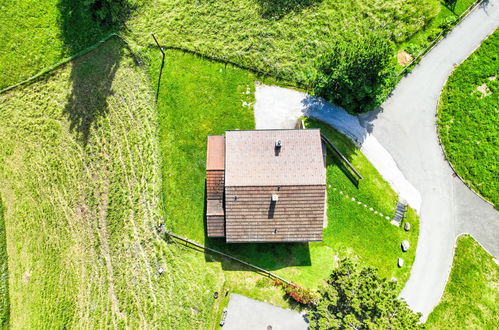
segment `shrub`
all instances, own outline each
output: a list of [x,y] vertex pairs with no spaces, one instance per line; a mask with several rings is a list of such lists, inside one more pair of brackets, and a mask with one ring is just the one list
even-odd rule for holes
[[281,285],[288,296],[300,304],[313,306],[317,303],[318,299],[317,293],[312,290],[299,286],[295,284],[289,284],[278,281],[274,282],[275,285]]
[[320,291],[320,298],[312,311],[307,314],[311,329],[332,329],[343,328],[366,329],[415,329],[420,328],[419,321],[420,314],[416,314],[410,310],[405,302],[397,298],[396,283],[379,277],[375,268],[363,268],[347,259],[340,261],[339,267],[332,272],[325,287]]
[[376,33],[369,33],[365,38],[354,36],[349,38],[345,41],[336,41],[331,49],[322,59],[315,91],[319,95],[343,107],[348,111],[358,113],[371,110],[380,105],[393,86],[394,82],[393,75],[396,60],[390,55],[393,54],[392,42]]
[[84,5],[90,7],[94,19],[100,23],[107,25],[112,25],[121,23],[126,20],[126,18],[130,12],[133,7],[138,4],[136,1],[118,0],[84,0]]

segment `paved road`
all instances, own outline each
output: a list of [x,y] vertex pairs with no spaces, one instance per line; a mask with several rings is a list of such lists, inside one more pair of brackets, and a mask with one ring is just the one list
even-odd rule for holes
[[304,330],[308,329],[308,324],[303,315],[297,312],[285,309],[263,302],[259,301],[237,294],[231,294],[227,310],[227,314],[223,328],[225,330],[254,330],[259,329],[264,330],[268,329],[275,330]]
[[445,160],[437,137],[435,119],[436,108],[441,90],[454,65],[464,61],[499,24],[499,1],[490,1],[473,12],[421,61],[411,74],[404,78],[390,97],[382,106],[382,112],[373,112],[363,117],[361,122],[389,152],[406,178],[418,189],[422,196],[420,233],[415,262],[412,269],[410,278],[401,294],[413,309],[423,313],[424,320],[438,303],[444,290],[452,263],[456,235],[465,232],[472,234],[492,255],[499,257],[499,213],[491,206],[472,193],[457,177],[453,177],[451,168]]

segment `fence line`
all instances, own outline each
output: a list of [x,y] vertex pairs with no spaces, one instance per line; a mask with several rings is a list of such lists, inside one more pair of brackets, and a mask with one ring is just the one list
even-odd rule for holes
[[202,245],[186,238],[182,237],[170,232],[167,232],[167,235],[183,242],[194,246],[205,251],[209,251],[210,252],[224,257],[233,260],[246,266],[257,270],[263,273],[272,278],[277,279],[280,281],[290,285],[296,285],[291,282],[273,273],[255,265],[249,263],[237,258],[219,251]]
[[467,8],[452,24],[453,24],[451,28],[444,29],[443,31],[439,33],[435,39],[419,54],[407,65],[402,69],[403,70],[396,75],[400,76],[403,74],[411,67],[416,64],[440,42],[448,33],[452,31],[454,27],[461,23],[464,18],[473,10],[486,0],[476,0],[474,4]]
[[32,81],[46,74],[67,63],[94,50],[109,39],[114,36],[118,37],[123,40],[124,40],[119,34],[115,33],[111,33],[99,41],[95,44],[71,56],[66,58],[59,62],[53,65],[22,81],[10,86],[0,90],[0,94],[1,94],[19,86],[23,85]]
[[[163,50],[177,50],[195,55],[208,60],[228,64],[246,70],[250,71],[262,76],[269,76],[298,87],[306,89],[310,89],[311,85],[303,82],[283,77],[280,73],[267,72],[261,71],[255,68],[226,59],[204,54],[196,50],[170,45],[170,46],[159,47]],[[16,87],[26,84],[75,59],[86,54],[95,49],[113,36],[120,37],[127,45],[128,43],[120,34],[113,32],[93,45],[71,56],[66,58],[59,62],[20,82],[0,90],[0,94],[4,93]],[[447,29],[443,31],[418,55],[406,66],[397,75],[397,77],[405,73],[410,67],[414,65],[432,49],[437,45],[439,41],[457,25],[473,10],[486,0],[477,0],[474,4],[464,11],[455,21],[451,29]],[[149,48],[150,47],[155,45],[148,43]]]

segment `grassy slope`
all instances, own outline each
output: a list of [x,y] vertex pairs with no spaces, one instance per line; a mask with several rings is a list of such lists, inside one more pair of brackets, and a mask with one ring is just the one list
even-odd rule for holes
[[127,25],[140,40],[150,42],[149,32],[154,31],[159,39],[168,45],[179,46],[217,57],[227,59],[240,64],[266,72],[271,72],[295,81],[310,83],[315,76],[318,57],[326,51],[331,43],[338,38],[342,38],[346,31],[363,34],[368,30],[378,29],[393,39],[403,40],[423,27],[426,22],[438,13],[438,0],[409,1],[395,0],[380,0],[372,1],[358,0],[349,2],[330,0],[240,0],[232,1],[216,0],[208,2],[163,0],[154,2],[152,6],[144,6]]
[[[0,95],[0,141],[0,191],[5,207],[5,222],[9,260],[10,326],[17,328],[69,327],[100,328],[123,325],[135,328],[144,328],[167,325],[173,328],[205,328],[213,304],[212,291],[220,286],[219,269],[205,262],[201,255],[186,252],[165,244],[155,232],[155,226],[161,221],[160,202],[160,177],[154,100],[146,74],[136,66],[129,52],[114,39],[85,57],[69,64],[34,84]],[[156,274],[160,266],[166,271],[160,277]],[[88,127],[87,142],[81,141]]]
[[470,236],[466,235],[458,238],[452,269],[442,300],[430,315],[426,324],[429,329],[496,329],[499,322],[499,313],[497,307],[497,302],[499,298],[499,266],[493,261],[491,256]]
[[[363,175],[364,179],[358,182],[358,188],[347,177],[338,159],[329,153],[328,159],[327,176],[328,212],[329,223],[324,233],[324,243],[311,243],[312,269],[308,270],[308,281],[317,281],[316,274],[321,273],[324,279],[329,273],[329,268],[323,265],[332,265],[331,255],[353,254],[359,257],[361,261],[380,270],[380,274],[388,278],[396,277],[401,284],[400,290],[409,277],[409,271],[414,260],[419,230],[419,221],[415,211],[410,208],[407,221],[412,225],[412,230],[407,232],[390,224],[389,221],[369,210],[370,207],[390,217],[394,215],[397,197],[389,185],[365,157],[348,138],[327,125],[313,120],[306,120],[307,127],[320,127],[322,133],[326,135],[349,160],[356,169]],[[400,248],[401,241],[406,239],[410,242],[411,248],[408,252],[403,253]],[[405,264],[400,270],[397,266],[398,257],[404,258]],[[367,204],[367,208],[359,205],[358,201]],[[350,197],[354,197],[357,201],[352,201]],[[345,193],[340,195],[339,190]]]
[[43,1],[29,0],[0,0],[0,7],[1,11],[0,22],[0,89],[4,88],[25,79],[46,68],[58,62],[63,58],[73,54],[93,44],[108,31],[91,22],[89,13],[84,10],[78,5],[78,1],[64,0],[47,0]]
[[423,28],[399,45],[399,50],[406,50],[414,56],[416,56],[436,38],[443,30],[446,26],[453,23],[458,17],[460,15],[472,5],[477,0],[456,0],[453,6],[449,6],[443,1],[439,2],[439,7],[438,14]]
[[[209,239],[205,237],[204,208],[206,137],[210,134],[223,134],[226,129],[249,129],[254,127],[252,111],[242,103],[252,103],[255,76],[243,70],[206,61],[194,56],[170,51],[167,56],[161,83],[161,91],[158,104],[163,164],[163,190],[169,229],[179,234],[220,250],[230,253],[306,286],[316,287],[329,273],[334,264],[334,256],[348,253],[360,256],[366,263],[378,267],[385,276],[398,278],[402,283],[407,279],[417,240],[417,217],[411,212],[411,222],[416,229],[408,233],[399,228],[390,225],[388,221],[357,205],[353,206],[351,201],[341,198],[339,194],[329,193],[329,213],[331,221],[325,233],[324,243],[298,244],[225,244],[223,239]],[[388,215],[393,215],[396,197],[389,186],[347,138],[333,130],[323,127],[347,154],[366,177],[357,189],[336,165],[331,163],[328,169],[328,183],[340,188]],[[397,257],[403,255],[399,247],[401,239],[409,239],[413,247],[405,257],[407,266],[399,270],[396,265]],[[153,52],[152,74],[159,72],[159,53]],[[232,265],[223,265],[224,269],[232,270]]]
[[8,261],[6,240],[4,218],[4,210],[3,203],[0,197],[0,329],[8,328],[9,314],[9,302],[8,279]]
[[[141,44],[152,43],[149,32],[153,30],[161,41],[170,45],[186,47],[209,55],[226,58],[243,65],[269,72],[278,73],[296,81],[309,82],[315,75],[316,60],[336,38],[341,38],[345,30],[363,33],[368,29],[380,28],[394,39],[402,40],[422,28],[426,21],[438,13],[438,0],[387,0],[342,2],[333,0],[238,0],[229,2],[221,0],[207,2],[164,0],[145,0],[143,6],[127,24],[132,34],[138,37]],[[90,19],[90,14],[82,8],[81,2],[69,0],[49,0],[45,1],[23,0],[0,0],[0,36],[9,36],[0,39],[0,89],[24,79],[95,42],[108,32],[109,28],[100,27]]]
[[[448,157],[458,173],[470,186],[488,199],[497,206],[499,202],[499,180],[498,169],[499,137],[497,129],[499,118],[497,107],[499,100],[499,59],[496,52],[499,47],[499,32],[496,32],[484,42],[482,46],[454,71],[444,88],[441,96],[438,117],[439,133]],[[475,89],[484,84],[490,89],[491,95],[484,96]],[[495,76],[495,80],[488,79]]]

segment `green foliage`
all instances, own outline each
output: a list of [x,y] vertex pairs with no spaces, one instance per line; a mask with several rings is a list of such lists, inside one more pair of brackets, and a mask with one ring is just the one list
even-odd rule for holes
[[5,227],[4,218],[4,206],[0,197],[0,329],[8,328],[9,316],[9,297],[8,274],[8,264],[7,247]]
[[[330,49],[331,45],[338,40],[346,41],[345,36],[353,34],[364,36],[370,31],[386,31],[388,39],[399,42],[404,40],[420,29],[433,17],[438,13],[439,0],[378,0],[372,1],[302,0],[245,0],[179,1],[167,0],[155,2],[150,6],[144,6],[128,21],[127,26],[138,40],[150,42],[149,32],[153,30],[159,40],[167,45],[185,48],[218,58],[225,59],[261,72],[274,74],[288,80],[312,86],[317,77],[320,57]],[[393,53],[385,53],[386,57],[391,58]]]
[[499,58],[497,54],[499,47],[499,31],[495,33],[483,42],[482,46],[463,63],[457,67],[448,80],[441,95],[438,113],[438,121],[439,133],[448,158],[459,175],[464,179],[467,184],[498,207],[499,201],[499,173],[498,169],[499,157],[499,137],[497,127],[499,120],[498,106],[499,102]]
[[133,7],[130,0],[84,0],[82,5],[89,7],[95,20],[100,23],[106,25],[115,25],[123,23],[126,19]]
[[499,313],[496,305],[499,300],[499,267],[494,259],[469,235],[465,235],[458,238],[452,269],[441,301],[429,316],[425,326],[430,329],[496,329],[499,322]]
[[307,314],[311,329],[343,329],[347,328],[362,329],[417,329],[422,327],[418,324],[420,315],[411,311],[405,302],[397,298],[396,284],[379,276],[375,268],[364,268],[348,259],[344,259],[340,263],[339,267],[334,269],[327,282],[320,292],[321,297],[316,307]]
[[436,3],[437,7],[435,13],[438,13],[432,20],[425,22],[424,27],[418,30],[406,40],[399,44],[399,51],[404,50],[410,53],[414,57],[418,56],[439,34],[447,32],[454,26],[459,15],[460,15],[472,5],[474,4],[476,0],[451,0],[449,1],[440,1]]
[[325,55],[320,66],[320,72],[317,84],[315,89],[317,94],[343,107],[348,111],[360,113],[371,110],[380,105],[393,86],[394,82],[393,75],[395,63],[391,56],[393,52],[391,43],[377,32],[369,34],[365,37],[352,36],[348,41],[336,41],[329,52]]

